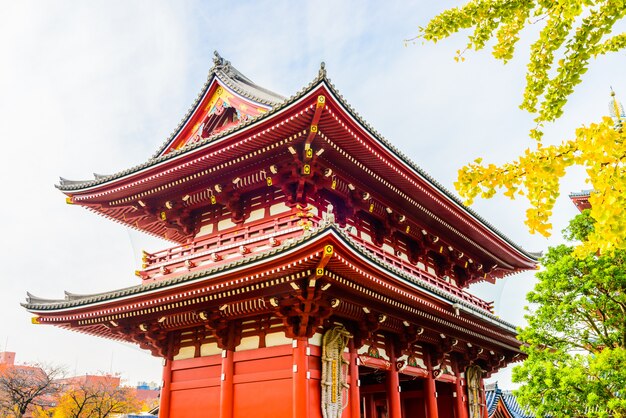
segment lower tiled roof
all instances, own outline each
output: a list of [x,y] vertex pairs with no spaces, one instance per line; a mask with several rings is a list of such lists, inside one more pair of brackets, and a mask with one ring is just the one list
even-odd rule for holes
[[535,416],[520,406],[513,392],[509,390],[505,391],[498,388],[497,383],[491,388],[487,388],[485,394],[488,414],[489,418],[497,418],[498,404],[500,404],[512,418],[535,418]]
[[241,266],[249,265],[262,260],[306,244],[310,241],[327,233],[332,233],[358,254],[399,278],[453,304],[458,304],[497,325],[515,332],[515,326],[499,318],[491,313],[481,309],[453,294],[433,284],[424,281],[386,262],[356,242],[334,222],[326,222],[318,228],[311,230],[300,237],[258,254],[242,258],[232,262],[223,264],[175,277],[106,292],[86,295],[81,295],[65,292],[65,299],[47,299],[38,297],[28,293],[26,302],[21,305],[31,312],[57,311],[76,308],[155,291],[205,278]]

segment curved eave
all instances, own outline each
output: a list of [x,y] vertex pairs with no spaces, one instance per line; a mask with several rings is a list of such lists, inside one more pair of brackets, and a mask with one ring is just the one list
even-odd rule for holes
[[431,190],[445,198],[449,203],[459,211],[469,216],[476,224],[481,226],[485,233],[489,233],[501,241],[505,246],[513,249],[522,259],[526,261],[526,268],[531,269],[535,268],[539,255],[527,251],[522,248],[473,210],[462,203],[460,199],[429,175],[408,157],[389,142],[360,116],[347,102],[328,79],[322,80],[342,108],[344,115],[348,117],[362,130],[366,133],[387,151],[388,155],[400,163],[425,185],[428,185]]
[[498,242],[501,249],[517,258],[518,269],[534,269],[538,259],[538,255],[526,251],[471,209],[462,204],[459,198],[433,179],[411,160],[391,144],[360,117],[337,91],[326,77],[323,71],[305,88],[280,105],[263,114],[229,130],[199,142],[150,160],[144,164],[104,178],[100,178],[87,183],[72,183],[65,186],[56,186],[69,195],[80,195],[106,189],[113,189],[123,183],[128,183],[158,172],[166,165],[170,167],[186,158],[191,158],[206,151],[207,147],[216,147],[236,136],[244,135],[251,129],[269,120],[275,116],[285,113],[314,93],[319,93],[319,89],[324,89],[336,103],[345,117],[365,136],[372,140],[385,151],[388,157],[397,162],[418,181],[437,195],[444,199],[449,208],[462,214],[485,234]]
[[[260,88],[253,84],[243,86],[221,71],[216,71],[209,79],[205,87],[185,116],[181,121],[175,132],[170,136],[153,157],[156,158],[174,151],[178,141],[187,139],[184,134],[188,134],[185,130],[195,122],[199,122],[196,120],[202,113],[202,108],[211,97],[219,85],[231,94],[243,100],[250,105],[254,106],[258,106],[268,111],[273,107],[283,102],[286,99]],[[267,98],[274,95],[281,100],[271,100]],[[264,98],[259,97],[262,94]]]
[[[283,261],[299,253],[307,253],[321,249],[324,244],[330,242],[337,247],[336,252],[347,254],[398,283],[411,288],[414,292],[449,307],[454,305],[461,306],[463,311],[478,319],[515,336],[515,326],[491,314],[436,286],[419,279],[400,270],[372,255],[351,240],[348,235],[332,224],[306,235],[290,244],[254,256],[243,258],[234,262],[188,274],[143,285],[134,286],[109,292],[79,296],[70,294],[72,298],[61,300],[45,300],[36,298],[22,305],[30,312],[43,317],[86,312],[103,306],[126,303],[127,304],[139,299],[154,298],[206,284],[209,279],[212,283],[235,274],[239,277],[260,266]],[[29,293],[29,298],[33,298]]]
[[[236,90],[219,75],[221,74],[214,74],[207,82],[203,90],[171,136],[164,143],[153,157],[144,163],[120,172],[109,175],[104,175],[94,174],[94,179],[88,180],[72,180],[61,177],[60,183],[54,186],[68,195],[77,194],[114,183],[118,180],[124,180],[126,177],[135,175],[160,164],[171,160],[177,156],[184,155],[188,151],[195,148],[195,146],[187,146],[176,149],[171,148],[179,139],[179,135],[183,134],[186,128],[193,123],[194,118],[201,107],[207,101],[218,86],[222,87],[230,93],[240,98],[246,99],[251,103],[264,108],[269,111],[271,108],[264,103],[252,100],[248,95],[243,95],[241,89]],[[216,140],[225,135],[221,133],[207,139]],[[229,133],[237,130],[241,126],[237,126],[223,133]],[[256,120],[264,115],[253,119]]]
[[165,154],[170,147],[177,139],[179,135],[189,123],[209,94],[213,89],[216,82],[234,94],[263,107],[269,110],[273,107],[285,101],[284,97],[254,84],[253,82],[233,68],[237,75],[244,79],[245,83],[238,82],[236,78],[230,76],[215,65],[209,72],[207,80],[191,106],[181,120],[176,128],[159,148],[152,158],[157,158]]
[[[54,186],[67,195],[77,195],[94,192],[101,189],[114,188],[117,184],[129,182],[136,178],[141,178],[167,164],[173,164],[186,157],[203,152],[207,147],[214,146],[238,135],[244,134],[253,127],[269,119],[280,112],[296,105],[320,84],[323,79],[318,76],[308,85],[291,97],[283,102],[274,106],[266,113],[250,119],[243,123],[194,143],[161,155],[161,149],[158,155],[141,164],[108,176],[102,176],[86,181],[77,181],[62,179],[62,183]],[[211,86],[212,78],[197,100],[198,104]],[[167,148],[172,139],[168,139],[167,143],[160,148]],[[188,117],[184,117],[180,126],[184,125]],[[191,108],[191,113],[197,107],[197,103]],[[178,134],[178,128],[173,135]]]
[[491,390],[487,390],[485,394],[486,396],[486,404],[488,416],[493,418],[500,417],[523,418],[532,418],[533,416],[523,409],[519,404],[514,394],[510,391],[503,391],[496,386],[496,388]]

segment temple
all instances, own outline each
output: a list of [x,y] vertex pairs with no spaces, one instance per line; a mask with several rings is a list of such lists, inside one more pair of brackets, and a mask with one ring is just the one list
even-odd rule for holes
[[487,409],[489,418],[535,418],[535,416],[525,409],[520,406],[515,395],[512,391],[507,391],[500,389],[496,383],[487,386],[486,391]]
[[573,192],[569,194],[569,197],[572,202],[580,212],[586,209],[592,208],[589,202],[589,198],[593,190],[583,190],[579,192]]
[[496,317],[491,304],[467,292],[468,285],[482,281],[494,283],[499,278],[536,267],[536,256],[523,250],[436,182],[366,123],[329,82],[323,63],[316,79],[289,99],[256,85],[217,53],[206,83],[179,126],[146,163],[121,172],[84,181],[62,179],[58,186],[70,204],[84,207],[116,222],[173,242],[172,248],[143,255],[143,268],[136,272],[140,284],[104,293],[83,295],[66,292],[63,299],[44,299],[28,294],[25,308],[34,314],[33,323],[48,324],[100,337],[134,343],[164,359],[160,417],[280,417],[317,418],[488,417],[483,379],[522,356],[514,325]]

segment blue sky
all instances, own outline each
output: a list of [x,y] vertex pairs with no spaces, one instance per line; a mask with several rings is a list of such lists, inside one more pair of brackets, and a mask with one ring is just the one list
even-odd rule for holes
[[[461,36],[435,45],[404,45],[431,16],[459,1],[314,2],[266,1],[253,2],[97,1],[13,2],[0,0],[0,135],[3,147],[0,158],[4,202],[0,207],[0,218],[4,221],[0,252],[0,348],[18,352],[18,361],[64,364],[70,373],[119,372],[129,381],[147,380],[160,381],[161,360],[130,346],[53,328],[30,325],[30,315],[19,306],[27,290],[44,297],[61,297],[63,290],[79,293],[91,293],[137,284],[133,273],[140,261],[139,251],[168,247],[169,243],[154,242],[85,210],[64,204],[64,196],[53,187],[59,176],[78,179],[115,172],[147,160],[175,128],[204,83],[216,49],[256,83],[289,97],[313,79],[324,60],[330,78],[349,103],[379,132],[450,190],[459,167],[479,156],[490,162],[507,162],[531,144],[526,135],[533,118],[519,110],[525,62],[523,54],[504,67],[487,53],[468,53],[466,63],[456,64],[452,57],[466,42]],[[577,125],[595,120],[607,113],[610,85],[624,98],[626,58],[621,54],[595,62],[566,108],[566,116],[545,131],[548,142],[569,138]],[[476,203],[475,210],[527,250],[540,251],[559,240],[530,236],[523,226],[524,202],[500,198]],[[487,300],[495,300],[498,315],[517,324],[523,323],[524,294],[533,286],[532,273],[507,278],[495,286],[478,286],[473,289]],[[586,188],[581,173],[574,170],[565,182],[554,220],[556,235],[576,212],[565,194]],[[505,372],[496,378],[508,386],[508,376]]]

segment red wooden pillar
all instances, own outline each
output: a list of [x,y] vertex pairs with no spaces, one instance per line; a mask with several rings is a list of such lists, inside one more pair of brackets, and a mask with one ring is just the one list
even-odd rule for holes
[[220,405],[220,413],[219,418],[232,418],[233,416],[234,385],[233,381],[234,369],[234,350],[222,350],[222,367],[221,382]]
[[389,411],[389,418],[402,418],[399,375],[396,364],[397,360],[395,353],[395,348],[392,339],[388,339],[386,346],[388,356],[389,356],[391,367],[387,374],[387,391]]
[[488,414],[486,398],[486,394],[484,382],[484,378],[481,378],[480,382],[481,394],[481,399],[483,415],[483,418],[488,418]]
[[438,418],[438,409],[437,402],[436,383],[433,374],[431,359],[427,349],[424,349],[424,360],[427,366],[428,376],[425,378],[424,393],[426,404],[427,414],[427,418]]
[[359,381],[358,358],[357,350],[352,339],[351,338],[349,344],[350,364],[349,368],[350,378],[349,400],[350,410],[350,418],[360,418],[360,396]]
[[432,376],[432,371],[429,371],[429,375],[426,379],[425,384],[425,396],[427,412],[427,418],[438,418],[438,412],[437,399],[435,379]]
[[163,371],[162,378],[163,382],[161,392],[159,408],[159,418],[169,418],[170,412],[171,387],[172,373],[173,351],[174,339],[173,334],[169,333],[167,337],[167,348],[166,355],[164,359]]
[[455,400],[455,418],[468,418],[468,406],[465,401],[464,384],[464,379],[462,378],[461,371],[456,362],[454,362],[454,371],[457,378],[456,380],[455,393],[456,397]]
[[171,385],[171,378],[172,374],[171,370],[172,366],[172,360],[164,359],[163,374],[162,378],[163,382],[160,397],[159,414],[159,418],[169,418],[170,407]]
[[292,386],[293,404],[293,418],[307,418],[309,415],[308,382],[307,376],[308,368],[308,358],[307,353],[308,339],[305,337],[298,337],[293,340],[293,382]]

